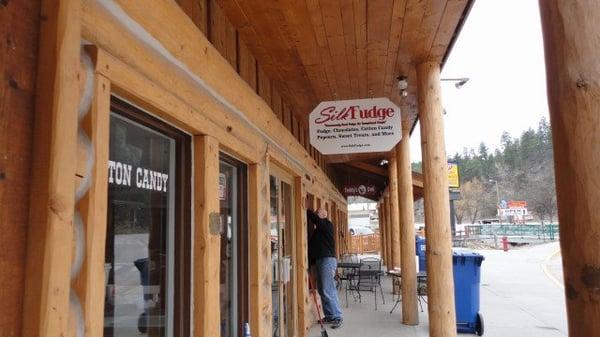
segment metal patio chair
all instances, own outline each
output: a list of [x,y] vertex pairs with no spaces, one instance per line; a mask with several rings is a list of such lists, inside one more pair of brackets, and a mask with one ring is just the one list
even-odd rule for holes
[[[336,281],[337,289],[341,290],[343,286],[345,291],[346,307],[350,306],[349,305],[348,298],[348,292],[349,290],[355,302],[357,299],[359,294],[356,292],[356,285],[358,273],[357,269],[351,268],[340,268],[342,272],[338,272],[336,276]],[[346,254],[341,257],[340,262],[345,263],[359,263],[359,260],[356,254]]]
[[383,292],[381,285],[381,277],[382,273],[381,269],[382,265],[381,260],[377,258],[364,258],[360,260],[361,265],[358,271],[358,281],[356,285],[358,292],[359,296],[359,300],[361,300],[361,296],[360,291],[368,291],[374,293],[375,306],[375,310],[377,310],[377,291],[378,287],[382,299],[382,303],[385,304],[385,300]]

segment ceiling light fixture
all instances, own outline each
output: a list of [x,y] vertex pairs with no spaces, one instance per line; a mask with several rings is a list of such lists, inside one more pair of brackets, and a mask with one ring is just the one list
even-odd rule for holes
[[405,97],[408,96],[408,91],[407,93],[408,85],[407,76],[403,75],[401,75],[397,77],[398,85],[398,87],[400,94],[401,97]]

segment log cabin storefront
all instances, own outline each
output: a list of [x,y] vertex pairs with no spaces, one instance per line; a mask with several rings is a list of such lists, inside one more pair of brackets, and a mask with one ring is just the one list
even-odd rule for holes
[[[308,300],[306,208],[325,207],[336,226],[338,242],[347,241],[347,200],[341,192],[345,184],[367,182],[379,188],[382,256],[389,267],[400,266],[403,272],[401,324],[418,325],[415,270],[413,197],[424,196],[428,246],[429,329],[431,337],[456,336],[446,164],[439,72],[473,3],[468,0],[413,0],[293,1],[207,0],[147,1],[113,0],[0,0],[0,74],[0,246],[0,336],[180,336],[241,336],[247,322],[253,336],[305,336],[314,321]],[[600,155],[600,69],[598,65],[600,5],[596,0],[540,0],[547,64],[548,87],[554,143],[561,239],[570,337],[600,336],[600,211]],[[390,152],[322,155],[310,143],[307,115],[321,101],[387,97],[401,108],[403,138]],[[410,167],[409,135],[419,119],[423,152],[423,177],[413,178]],[[404,95],[396,88],[399,75],[408,80]],[[389,163],[385,170],[377,164],[385,157]],[[337,244],[339,255],[346,245]]]

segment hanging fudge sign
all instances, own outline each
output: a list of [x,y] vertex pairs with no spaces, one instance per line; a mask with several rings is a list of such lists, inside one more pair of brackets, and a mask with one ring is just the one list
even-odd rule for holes
[[169,175],[164,173],[155,171],[141,167],[133,167],[132,165],[115,161],[109,160],[108,169],[108,180],[109,184],[114,184],[124,186],[128,186],[137,188],[162,192],[167,192],[168,188],[167,187]]
[[392,149],[400,140],[402,136],[400,108],[386,98],[334,101],[321,102],[311,113],[309,117],[310,133],[310,143],[320,152],[325,155],[376,152],[386,152]]

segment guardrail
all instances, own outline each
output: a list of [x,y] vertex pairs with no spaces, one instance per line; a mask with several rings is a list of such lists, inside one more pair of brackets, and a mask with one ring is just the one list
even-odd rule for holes
[[379,232],[374,234],[354,235],[350,237],[348,244],[348,253],[359,254],[376,252],[380,252],[380,236]]
[[558,224],[483,224],[481,225],[468,225],[464,227],[465,229],[461,236],[467,237],[496,236],[519,237],[524,238],[536,238],[544,240],[554,240],[558,238],[559,234]]

